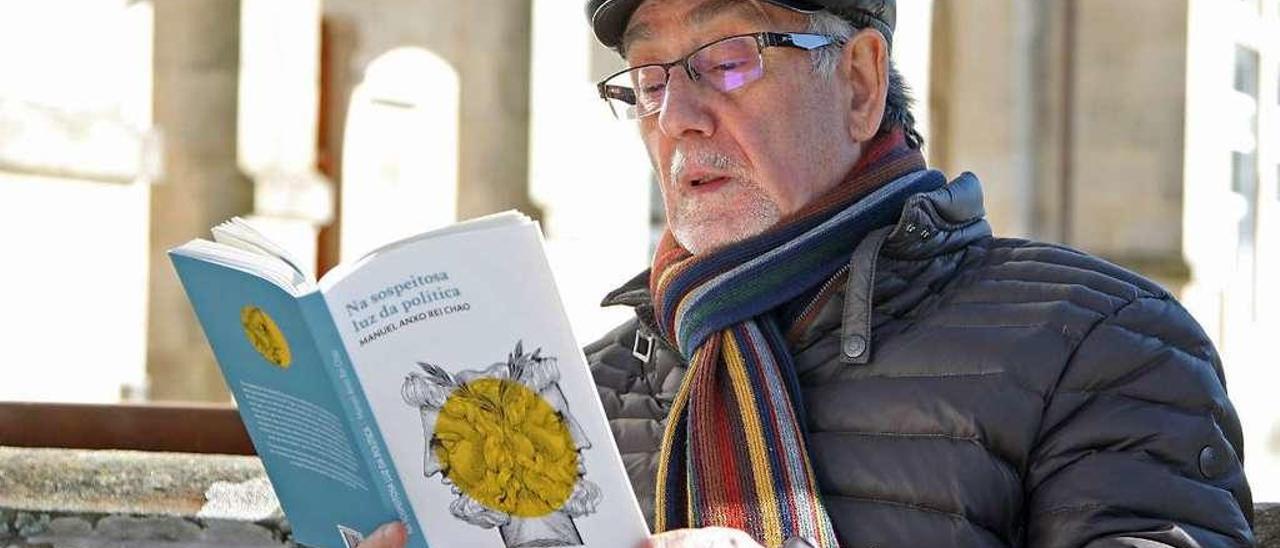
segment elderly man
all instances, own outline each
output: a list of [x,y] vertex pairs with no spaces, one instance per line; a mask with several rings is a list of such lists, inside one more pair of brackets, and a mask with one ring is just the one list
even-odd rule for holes
[[588,0],[587,12],[598,40],[620,52],[629,68],[603,80],[598,89],[618,117],[635,119],[660,180],[669,224],[649,270],[609,295],[604,304],[633,306],[637,317],[586,349],[620,448],[660,546],[1252,546],[1250,491],[1242,473],[1240,424],[1225,392],[1219,357],[1200,328],[1168,292],[1137,275],[1064,246],[992,237],[983,215],[978,179],[967,173],[951,181],[925,167],[904,86],[889,59],[895,21],[894,0]]

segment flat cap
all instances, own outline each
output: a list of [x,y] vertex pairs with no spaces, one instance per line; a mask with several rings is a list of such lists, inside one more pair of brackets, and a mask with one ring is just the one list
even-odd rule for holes
[[[828,10],[849,20],[859,27],[873,27],[880,31],[891,44],[896,20],[896,0],[764,0],[772,4],[802,13],[811,13],[823,10]],[[607,47],[618,49],[629,18],[635,10],[645,0],[587,0],[585,8],[587,17],[598,40]]]

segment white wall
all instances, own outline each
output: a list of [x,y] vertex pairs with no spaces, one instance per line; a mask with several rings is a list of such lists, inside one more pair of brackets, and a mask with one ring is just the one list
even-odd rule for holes
[[628,308],[601,309],[599,302],[607,292],[647,267],[649,242],[650,166],[634,122],[615,120],[596,92],[595,83],[601,55],[613,56],[595,44],[579,3],[560,0],[535,0],[534,5],[531,105],[530,188],[536,202],[544,208],[549,257],[578,341],[586,345],[631,315]]
[[932,44],[933,18],[933,0],[899,0],[897,4],[897,21],[892,52],[892,56],[897,67],[912,91],[912,95],[916,101],[913,110],[917,126],[926,141],[925,151],[927,157],[930,138],[930,111],[929,107],[930,77],[930,61]]
[[[1280,365],[1272,342],[1280,329],[1280,301],[1273,289],[1280,270],[1280,199],[1276,172],[1280,164],[1280,65],[1280,43],[1273,29],[1280,28],[1280,2],[1266,2],[1265,19],[1251,12],[1253,3],[1191,0],[1189,6],[1187,98],[1183,249],[1194,276],[1182,300],[1213,337],[1223,359],[1229,394],[1244,424],[1245,462],[1255,501],[1280,501],[1280,399],[1275,392],[1280,385]],[[1260,154],[1259,230],[1256,236],[1256,287],[1237,262],[1238,222],[1243,212],[1243,198],[1232,190],[1231,151],[1256,148]],[[1243,44],[1263,52],[1258,133],[1247,124],[1253,103],[1234,90],[1236,44]]]
[[5,310],[0,316],[0,367],[5,381],[0,383],[0,401],[66,401],[112,403],[120,400],[121,384],[143,385],[145,356],[149,187],[142,185],[111,184],[0,173],[0,302]]
[[0,400],[116,402],[124,384],[140,386],[144,379],[146,316],[149,188],[145,184],[123,182],[138,172],[150,117],[151,83],[151,12],[149,4],[115,0],[60,0],[45,2],[0,2],[0,305],[5,309],[0,318]]

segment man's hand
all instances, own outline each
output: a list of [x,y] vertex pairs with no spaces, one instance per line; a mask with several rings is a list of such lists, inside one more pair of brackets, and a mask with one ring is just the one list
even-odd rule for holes
[[[645,543],[642,548],[764,548],[744,532],[736,529],[720,527],[707,527],[709,528],[675,530],[652,536]],[[403,525],[398,522],[393,522],[382,526],[360,544],[358,548],[404,548],[406,541],[406,533]]]
[[403,524],[396,522],[392,522],[379,527],[375,532],[358,545],[358,548],[402,548],[406,545],[407,536]]
[[708,528],[674,530],[651,536],[642,548],[763,548],[755,540],[746,533],[740,530],[723,527],[706,527]]

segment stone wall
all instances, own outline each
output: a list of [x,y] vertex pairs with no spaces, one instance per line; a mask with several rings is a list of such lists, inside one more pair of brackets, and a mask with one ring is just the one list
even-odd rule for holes
[[1182,207],[1187,31],[1187,3],[1164,0],[1049,2],[1010,2],[1006,0],[939,0],[936,4],[932,74],[928,108],[933,114],[931,164],[947,172],[974,171],[983,181],[987,213],[997,234],[1061,242],[1100,255],[1154,278],[1176,292],[1189,278],[1182,256]]
[[1256,505],[1255,512],[1255,533],[1258,544],[1261,548],[1269,548],[1280,547],[1280,504],[1268,503]]
[[[235,546],[249,548],[292,546],[290,530],[257,457],[121,451],[96,451],[0,447],[0,548],[154,548]],[[1258,504],[1256,512],[1256,531],[1260,547],[1280,548],[1280,504]]]
[[144,548],[236,546],[250,548],[289,546],[290,531],[257,457],[123,451],[0,448],[0,547],[86,548]]

